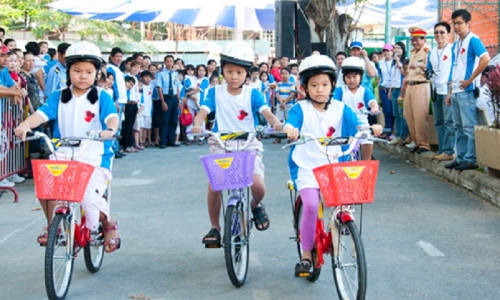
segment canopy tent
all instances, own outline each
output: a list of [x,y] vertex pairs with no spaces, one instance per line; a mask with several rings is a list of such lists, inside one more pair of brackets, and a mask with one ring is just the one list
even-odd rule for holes
[[274,0],[214,0],[206,1],[194,0],[172,1],[136,0],[111,0],[107,1],[97,0],[60,0],[47,5],[51,8],[79,17],[90,19],[121,21],[152,22],[171,22],[193,26],[213,26],[218,25],[241,30],[251,30],[255,31],[268,30],[274,30],[275,19],[274,6]]

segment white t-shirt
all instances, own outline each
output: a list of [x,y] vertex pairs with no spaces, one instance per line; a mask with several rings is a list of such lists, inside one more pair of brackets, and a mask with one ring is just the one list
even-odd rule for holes
[[258,79],[254,82],[251,81],[249,86],[254,88],[258,90],[260,92],[262,92],[262,81],[259,79]]
[[429,53],[427,68],[433,70],[434,74],[432,78],[432,82],[436,90],[439,95],[448,95],[448,83],[451,70],[452,66],[452,44],[447,44],[443,49],[439,49],[435,46]]
[[152,96],[154,85],[151,85],[151,83],[148,85],[143,84],[142,88],[143,92],[142,97],[143,95],[143,101],[142,106],[143,104],[143,109],[141,115],[144,116],[151,116],[152,114]]
[[476,107],[477,107],[485,111],[488,118],[489,125],[493,124],[495,120],[494,114],[493,103],[489,94],[489,89],[487,85],[484,85],[484,86],[480,88],[480,97],[477,99],[476,103]]

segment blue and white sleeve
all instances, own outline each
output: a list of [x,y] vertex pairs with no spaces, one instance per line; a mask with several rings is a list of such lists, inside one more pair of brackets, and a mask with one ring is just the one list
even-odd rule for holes
[[58,115],[58,108],[60,101],[61,91],[57,90],[50,95],[42,106],[40,106],[36,113],[39,113],[44,119],[46,121],[57,119]]
[[263,110],[267,108],[268,108],[268,106],[264,99],[264,98],[261,92],[260,92],[256,89],[252,89],[251,94],[252,111],[262,113]]
[[116,107],[113,100],[109,94],[104,91],[101,91],[99,95],[100,110],[100,114],[101,122],[106,124],[108,120],[113,117],[117,117],[118,118]]
[[[433,50],[432,50],[430,51],[429,51],[427,59],[427,64],[426,69],[429,70],[433,70],[431,62],[431,53],[433,53]],[[438,58],[439,60],[439,57]]]
[[354,136],[357,132],[357,126],[363,124],[359,119],[357,116],[349,106],[345,105],[344,104],[344,109],[342,119],[343,124],[342,125],[342,135],[345,136]]
[[203,109],[209,113],[213,111],[215,111],[215,87],[213,87],[209,89],[207,94],[205,98],[201,102],[201,109]]
[[338,101],[342,102],[343,94],[343,92],[342,87],[339,87],[335,88],[335,89],[333,93],[333,99]]
[[303,111],[301,105],[297,104],[293,106],[292,107],[288,113],[288,117],[286,120],[284,127],[292,127],[300,130],[302,126],[303,122]]
[[481,57],[486,54],[487,54],[487,51],[483,44],[479,38],[474,36],[474,37],[471,38],[470,42],[470,46],[473,49],[475,56],[480,57]]
[[364,99],[365,107],[368,108],[371,106],[369,104],[373,101],[377,102],[377,101],[372,91],[368,89],[365,89],[364,95]]

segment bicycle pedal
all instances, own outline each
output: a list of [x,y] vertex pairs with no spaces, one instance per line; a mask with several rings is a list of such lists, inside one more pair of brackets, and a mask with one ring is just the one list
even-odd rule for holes
[[297,273],[296,272],[295,277],[306,277],[310,276],[310,273],[308,272],[303,272],[299,273]]
[[205,243],[205,248],[221,248],[222,246],[221,244],[213,243]]

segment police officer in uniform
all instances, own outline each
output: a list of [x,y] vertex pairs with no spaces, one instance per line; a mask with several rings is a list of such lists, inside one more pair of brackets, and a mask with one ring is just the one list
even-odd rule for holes
[[52,66],[47,74],[45,81],[45,85],[44,96],[46,98],[55,91],[57,90],[66,88],[66,82],[67,78],[66,71],[65,59],[65,55],[67,48],[69,48],[70,44],[66,43],[59,44],[57,49],[58,55],[58,61]]
[[427,64],[427,60],[430,49],[425,46],[425,41],[426,33],[422,28],[416,27],[409,27],[411,42],[413,48],[410,53],[410,58],[408,71],[406,79],[407,88],[404,99],[404,116],[407,122],[411,138],[415,142],[415,146],[410,152],[420,154],[430,150],[428,134],[428,114],[430,95],[430,85],[426,78],[425,71]]

